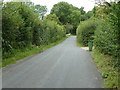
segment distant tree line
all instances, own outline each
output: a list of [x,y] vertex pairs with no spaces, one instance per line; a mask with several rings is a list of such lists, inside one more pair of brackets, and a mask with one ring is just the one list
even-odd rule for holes
[[66,2],[60,2],[56,4],[55,4],[52,9],[51,12],[51,14],[55,14],[58,18],[62,25],[64,25],[66,29],[67,33],[76,34],[76,30],[80,22],[88,19],[93,15],[93,12],[91,11],[86,13],[84,10],[84,7],[79,8],[74,6],[73,5]]

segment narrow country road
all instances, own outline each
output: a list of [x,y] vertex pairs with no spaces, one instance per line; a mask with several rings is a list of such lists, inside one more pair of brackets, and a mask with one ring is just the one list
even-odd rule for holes
[[96,67],[92,60],[92,59],[88,51],[86,51],[76,46],[76,36],[71,36],[62,43],[47,50],[46,50],[43,52],[33,56],[33,57],[20,61],[16,64],[11,65],[3,69],[3,71],[2,84],[3,88],[101,88],[102,86],[103,79],[101,77],[99,72],[98,72]]

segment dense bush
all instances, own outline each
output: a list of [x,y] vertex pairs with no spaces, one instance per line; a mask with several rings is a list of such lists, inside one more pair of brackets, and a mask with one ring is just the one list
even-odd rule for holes
[[56,41],[61,39],[61,38],[65,36],[65,31],[64,27],[58,24],[56,23],[58,22],[47,20],[43,20],[42,25],[42,32],[40,36],[43,36],[41,37],[43,41],[42,44],[48,44]]
[[42,10],[42,11],[39,10],[41,10],[41,6],[37,7],[37,10],[33,3],[29,2],[25,3],[26,2],[6,2],[8,3],[4,3],[2,10],[2,28],[3,26],[2,34],[3,38],[2,40],[2,44],[3,58],[6,58],[15,55],[17,51],[19,51],[25,48],[29,48],[33,46],[35,46],[48,45],[48,44],[56,41],[62,39],[65,35],[65,28],[61,25],[57,23],[59,22],[52,20],[50,20],[49,17],[47,19],[41,20],[41,17],[39,12],[44,11],[43,14],[45,11],[43,7]]
[[99,24],[95,33],[95,38],[94,43],[96,48],[100,51],[106,54],[107,54],[111,55],[115,57],[119,57],[120,55],[120,26],[119,28],[120,22],[120,11],[119,13],[120,8],[120,4],[118,3],[113,3],[110,9],[110,15],[109,13],[108,18],[101,20]]
[[[105,2],[107,3],[98,7],[96,7],[95,16],[95,18],[93,19],[91,18],[85,21],[81,22],[77,29],[77,41],[82,44],[86,46],[89,40],[94,40],[94,44],[95,48],[102,52],[103,53],[108,54],[114,57],[120,58],[120,38],[119,40],[120,36],[120,26],[119,28],[120,22],[120,2],[113,2],[109,3]],[[95,35],[94,33],[95,31]]]
[[77,29],[77,41],[83,45],[87,46],[89,40],[93,40],[94,32],[96,30],[97,24],[97,20],[93,18],[91,18],[91,19],[81,22]]

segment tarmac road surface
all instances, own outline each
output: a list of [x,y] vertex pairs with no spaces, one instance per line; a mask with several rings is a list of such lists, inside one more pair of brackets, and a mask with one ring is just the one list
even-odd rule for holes
[[94,63],[90,55],[89,51],[86,51],[76,46],[76,36],[71,36],[62,43],[49,49],[42,52],[33,56],[20,61],[15,64],[10,65],[2,70],[2,87],[5,88],[101,88],[103,85],[103,80]]

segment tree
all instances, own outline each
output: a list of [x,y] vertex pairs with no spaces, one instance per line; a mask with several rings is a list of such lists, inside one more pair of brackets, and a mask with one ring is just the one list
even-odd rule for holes
[[51,14],[56,14],[56,15],[59,19],[62,24],[65,25],[68,23],[72,25],[73,26],[73,30],[71,30],[72,32],[70,33],[75,34],[76,33],[76,29],[79,23],[80,23],[81,13],[84,14],[85,13],[83,9],[85,8],[80,8],[80,9],[74,6],[73,5],[66,2],[60,2],[56,4],[55,4],[51,10]]
[[79,10],[81,11],[81,15],[83,15],[87,12],[84,11],[84,7],[81,7]]
[[51,10],[51,14],[57,14],[55,15],[59,18],[60,22],[62,22],[63,24],[67,24],[65,23],[69,22],[69,17],[68,17],[72,11],[71,8],[74,7],[66,2],[60,2],[56,4],[55,4]]
[[120,48],[119,47],[120,42],[119,38],[120,34],[120,29],[119,27],[120,23],[119,19],[120,21],[120,11],[119,13],[120,7],[120,3],[118,2],[119,3],[111,2],[113,3],[108,3],[110,4],[108,8],[108,10],[111,12],[107,15],[108,14],[104,13],[106,16],[106,18],[102,18],[100,23],[97,29],[96,33],[96,37],[94,41],[97,49],[103,53],[111,55],[114,57],[119,57],[120,53],[119,52]]
[[24,21],[19,13],[20,8],[21,4],[19,2],[13,3],[15,2],[10,2],[5,4],[4,5],[2,9],[2,28],[3,26],[2,31],[3,40],[2,38],[3,47],[3,52],[11,50],[13,48],[18,48],[19,45],[16,44],[17,39],[20,33],[19,29],[24,27]]
[[38,19],[37,18],[34,22],[33,33],[32,32],[33,35],[32,44],[38,46],[42,45],[42,39],[40,34],[41,34],[42,25],[42,21]]
[[45,19],[57,22],[58,24],[62,24],[61,23],[58,18],[55,14],[50,14],[46,16]]
[[78,26],[80,22],[81,16],[81,12],[77,10],[73,10],[71,14],[69,15],[70,21],[73,26],[73,30],[71,30],[72,35],[73,34],[76,34],[76,29]]
[[47,7],[45,6],[39,5],[35,5],[35,10],[40,16],[40,18],[44,19],[43,18],[47,11]]
[[85,15],[85,20],[89,19],[90,18],[94,15],[93,12],[94,11],[88,11]]
[[22,50],[28,50],[32,48],[34,47],[32,46],[37,46],[46,45],[50,43],[52,43],[58,40],[63,39],[61,38],[65,36],[65,29],[63,25],[57,24],[60,23],[58,17],[55,15],[49,15],[43,20],[40,19],[40,14],[42,13],[43,15],[45,11],[42,8],[42,10],[38,7],[37,6],[38,12],[36,9],[34,3],[30,2],[8,2],[3,4],[2,13],[2,25],[3,29],[2,34],[3,38],[2,39],[2,45],[3,59],[8,58],[12,56],[16,55],[16,53]]

